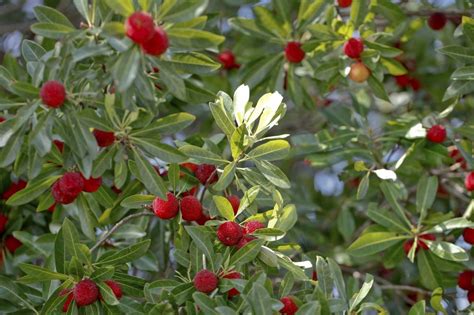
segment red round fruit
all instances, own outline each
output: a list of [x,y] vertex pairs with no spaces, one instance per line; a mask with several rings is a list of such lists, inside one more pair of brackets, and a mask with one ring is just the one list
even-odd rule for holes
[[44,83],[41,88],[40,93],[40,97],[43,103],[48,106],[54,108],[58,108],[63,105],[66,98],[66,93],[65,88],[63,84],[55,80],[51,80]]
[[64,147],[64,142],[63,142],[59,140],[53,140],[53,143],[61,153],[63,153]]
[[254,232],[259,229],[265,228],[265,225],[259,221],[253,220],[245,223],[244,228],[244,234],[250,234]]
[[469,303],[473,303],[474,301],[474,290],[470,290],[472,291],[469,291],[467,296]]
[[53,197],[57,203],[63,204],[67,204],[72,203],[83,190],[84,186],[84,182],[83,178],[81,174],[77,172],[68,172],[63,175],[60,179],[53,184],[52,189],[52,193]]
[[347,7],[351,6],[352,2],[352,0],[337,0],[339,7],[343,8],[347,8]]
[[180,205],[182,217],[185,220],[189,221],[193,221],[197,220],[203,215],[202,211],[202,207],[200,202],[196,197],[192,196],[186,196],[181,200]]
[[411,78],[410,81],[411,88],[415,91],[419,91],[421,88],[421,82],[419,80],[415,78]]
[[197,168],[195,174],[196,178],[204,185],[210,185],[214,183],[218,180],[217,171],[216,167],[214,165],[208,164],[199,164]]
[[10,235],[6,237],[4,243],[5,247],[7,248],[10,253],[14,254],[19,247],[22,246],[22,242],[15,238],[14,236]]
[[88,279],[83,279],[76,284],[73,290],[74,299],[78,307],[89,305],[95,302],[99,297],[99,290],[97,285],[92,280]]
[[174,194],[173,194],[169,192],[167,194],[167,200],[164,200],[158,197],[153,201],[153,210],[156,216],[162,219],[169,219],[174,218],[177,214],[179,210],[179,203]]
[[441,125],[434,125],[427,131],[426,138],[430,141],[436,143],[441,143],[445,141],[447,133],[445,127]]
[[63,204],[69,204],[73,202],[76,199],[77,195],[66,194],[62,192],[60,188],[59,181],[56,181],[53,185],[51,189],[52,195],[56,203]]
[[150,39],[143,43],[141,47],[142,47],[143,51],[147,54],[155,56],[159,56],[164,53],[168,49],[169,45],[169,43],[167,35],[165,31],[161,27],[157,26],[154,30],[153,34]]
[[239,249],[243,247],[248,243],[251,241],[256,239],[256,237],[248,235],[244,235],[236,245],[237,248]]
[[190,162],[183,162],[185,163],[181,163],[180,166],[187,169],[188,170],[193,174],[197,171],[198,167],[198,165],[194,163]]
[[240,67],[240,65],[236,63],[235,55],[229,50],[221,52],[218,56],[218,58],[224,69],[231,70],[231,69],[235,69]]
[[4,118],[5,117],[0,116],[0,123],[4,122],[5,121],[7,120]]
[[[474,228],[465,228],[463,232],[463,237],[466,242],[472,245],[474,245]],[[1,227],[1,223],[0,225]]]
[[207,215],[203,213],[200,218],[197,219],[196,222],[197,223],[200,225],[205,225],[206,222],[210,220],[211,220],[210,216]]
[[298,311],[298,307],[291,297],[290,297],[286,296],[288,297],[283,297],[279,300],[284,304],[283,308],[278,311],[282,314],[289,315],[293,315]]
[[154,31],[154,22],[152,17],[149,13],[145,12],[135,12],[126,19],[125,26],[125,30],[126,34],[130,39],[136,43],[140,44],[145,42],[150,39],[153,35]]
[[222,223],[218,228],[217,231],[217,236],[221,243],[227,246],[232,246],[238,244],[241,239],[243,235],[243,233],[242,229],[240,225],[234,222],[230,221]]
[[102,177],[95,178],[91,177],[88,179],[87,179],[84,177],[83,176],[84,184],[83,191],[88,192],[96,192],[100,187],[102,183]]
[[363,83],[364,82],[369,78],[370,74],[370,70],[361,62],[357,62],[357,63],[352,64],[350,68],[349,77],[352,81],[359,83]]
[[122,296],[122,289],[120,284],[113,280],[105,280],[104,283],[108,286],[110,287],[114,294],[117,299],[120,300]]
[[8,217],[5,215],[4,214],[0,214],[0,234],[4,232],[6,230],[6,226],[8,222]]
[[184,197],[189,196],[195,196],[197,191],[198,186],[195,186],[193,187],[189,190],[182,193],[183,198]]
[[395,80],[397,85],[401,88],[405,88],[409,86],[410,86],[410,78],[409,76],[405,74],[406,75],[395,76]]
[[438,12],[436,12],[431,15],[428,20],[428,24],[432,30],[439,30],[443,28],[446,24],[447,22],[447,18],[445,14]]
[[107,147],[115,143],[115,136],[114,132],[110,132],[97,129],[93,129],[93,134],[96,139],[97,143],[99,147]]
[[[241,275],[239,272],[233,271],[229,273],[228,273],[223,276],[223,278],[228,279],[241,279]],[[228,298],[231,298],[240,294],[240,292],[235,288],[233,288],[227,292]]]
[[206,269],[203,269],[196,274],[193,281],[195,287],[197,291],[205,293],[210,293],[216,289],[217,288],[219,279],[218,278],[214,273]]
[[473,191],[474,189],[474,172],[470,172],[465,178],[465,186],[468,192],[469,191]]
[[318,276],[316,271],[313,271],[312,274],[312,280],[314,281],[318,281]]
[[356,59],[360,58],[360,56],[364,49],[364,45],[362,40],[360,39],[354,38],[350,38],[344,45],[344,47],[343,47],[345,55],[351,58]]
[[13,195],[17,192],[23,189],[27,186],[27,182],[22,180],[19,180],[17,183],[13,182],[10,185],[3,193],[2,195],[2,199],[7,200]]
[[231,203],[233,210],[234,214],[237,214],[240,204],[240,198],[238,196],[234,195],[229,195],[227,198],[230,203]]
[[305,56],[305,52],[302,50],[300,42],[292,41],[287,43],[284,50],[285,52],[285,56],[288,61],[292,63],[299,63],[303,60]]
[[474,290],[474,286],[473,282],[474,278],[474,271],[470,270],[466,270],[459,274],[458,279],[458,285],[461,289],[468,290]]
[[67,296],[62,308],[62,312],[66,313],[67,311],[68,313],[69,307],[70,305],[73,300],[74,297],[71,289],[64,289],[60,291],[59,296],[62,296],[67,295]]

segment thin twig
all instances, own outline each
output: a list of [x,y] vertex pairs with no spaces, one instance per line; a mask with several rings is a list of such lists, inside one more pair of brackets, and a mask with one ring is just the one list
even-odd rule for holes
[[431,292],[423,289],[411,286],[405,285],[397,285],[389,284],[391,285],[386,284],[388,285],[379,285],[378,287],[382,289],[392,290],[403,291],[407,291],[416,292],[422,294],[431,294]]
[[95,250],[101,245],[118,229],[123,225],[132,219],[144,216],[151,216],[155,215],[153,213],[148,211],[143,211],[145,212],[136,213],[128,216],[124,218],[115,224],[109,231],[105,233],[101,239],[91,248],[91,252]]

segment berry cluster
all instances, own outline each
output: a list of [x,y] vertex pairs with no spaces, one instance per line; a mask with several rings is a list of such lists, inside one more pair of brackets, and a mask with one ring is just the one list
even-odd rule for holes
[[160,26],[156,26],[151,15],[146,12],[135,12],[126,19],[125,26],[126,35],[135,43],[140,45],[143,51],[147,54],[154,56],[159,56],[167,50],[169,46],[168,38],[166,32]]
[[81,192],[93,192],[97,191],[100,187],[102,183],[102,177],[96,178],[91,177],[87,179],[79,172],[67,172],[57,181],[55,182],[51,188],[52,195],[56,203],[63,204],[70,204],[78,197]]

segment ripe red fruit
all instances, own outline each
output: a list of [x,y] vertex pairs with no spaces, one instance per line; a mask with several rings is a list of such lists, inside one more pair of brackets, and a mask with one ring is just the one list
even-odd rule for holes
[[465,178],[465,186],[468,191],[473,191],[474,189],[474,172],[470,172]]
[[140,44],[145,42],[150,39],[153,35],[154,31],[154,22],[152,17],[149,13],[145,12],[135,12],[126,19],[125,26],[125,30],[126,34],[130,39],[136,43]]
[[174,218],[177,214],[179,210],[179,203],[175,196],[172,193],[168,192],[167,195],[167,200],[164,200],[158,197],[153,201],[153,210],[156,216],[162,219],[169,219]]
[[450,147],[449,150],[449,155],[455,162],[460,164],[460,165],[463,169],[467,169],[467,163],[466,161],[459,150],[458,149],[454,147]]
[[235,55],[229,50],[221,52],[218,56],[218,58],[224,69],[230,70],[232,69],[236,69],[240,67],[240,65],[236,63]]
[[314,271],[312,273],[312,280],[314,281],[318,281],[318,278],[317,273],[318,272]]
[[8,222],[8,217],[5,215],[4,214],[0,214],[0,234],[4,232],[6,230],[6,226]]
[[240,204],[240,198],[238,196],[234,195],[229,195],[227,198],[230,203],[231,203],[233,210],[234,214],[237,214]]
[[0,123],[4,122],[6,119],[4,117],[0,116]]
[[189,196],[195,196],[197,191],[198,186],[195,186],[190,189],[190,190],[183,192],[182,196],[184,197]]
[[411,88],[415,91],[417,91],[421,89],[421,83],[418,79],[414,78],[411,78],[410,81]]
[[122,296],[122,289],[120,284],[113,280],[105,280],[104,283],[111,288],[115,296],[118,300],[120,300]]
[[288,61],[292,63],[299,63],[303,60],[305,56],[305,52],[301,49],[301,43],[294,41],[292,41],[287,43],[285,49],[284,48],[285,54],[285,56]]
[[472,291],[470,290],[474,290],[474,286],[473,282],[474,278],[474,271],[470,270],[466,270],[459,274],[458,279],[458,286],[462,289]]
[[430,141],[436,143],[441,143],[445,141],[446,137],[446,130],[444,126],[440,125],[434,125],[427,131],[426,138]]
[[63,142],[59,140],[53,140],[53,143],[61,153],[63,153],[64,147],[64,142]]
[[202,215],[202,207],[200,202],[196,197],[192,196],[187,196],[182,199],[180,203],[182,218],[185,220],[190,221],[194,221],[199,219]]
[[[241,279],[241,275],[239,272],[233,271],[223,276],[223,278],[228,279]],[[231,298],[235,296],[240,294],[240,292],[235,288],[233,288],[227,292],[228,298]]]
[[405,74],[406,75],[395,76],[395,80],[397,85],[401,88],[405,88],[409,86],[410,84],[410,78],[409,76]]
[[84,183],[83,191],[88,192],[93,192],[97,191],[100,187],[102,183],[102,179],[101,177],[95,178],[91,177],[88,179],[82,176],[82,173],[81,175],[83,179]]
[[343,47],[345,55],[351,58],[355,59],[360,58],[360,54],[362,53],[364,49],[364,45],[362,40],[360,39],[354,38],[350,38],[344,45],[344,47]]
[[143,43],[141,47],[142,47],[143,51],[147,54],[155,56],[159,56],[165,52],[168,48],[169,47],[169,43],[167,35],[165,31],[161,27],[157,26],[156,26],[150,39],[149,39]]
[[445,14],[439,12],[435,12],[437,13],[434,13],[429,17],[428,22],[429,27],[434,30],[439,30],[443,28],[446,24],[447,22],[447,18]]
[[343,8],[347,8],[347,7],[351,6],[352,2],[352,0],[337,0],[339,7]]
[[79,307],[89,305],[95,302],[99,297],[99,290],[96,284],[92,280],[88,279],[83,279],[76,284],[73,290],[74,298],[75,302]]
[[366,81],[370,75],[370,71],[362,62],[359,62],[352,64],[351,67],[349,74],[349,78],[353,81],[358,83],[362,83]]
[[245,223],[244,228],[244,234],[250,234],[261,228],[265,228],[265,225],[259,221],[253,220],[254,221],[249,221]]
[[[416,253],[420,249],[427,250],[429,249],[428,245],[423,241],[423,239],[433,241],[437,238],[434,234],[422,234],[424,235],[420,235],[418,239]],[[413,239],[407,241],[403,244],[403,248],[406,255],[408,255],[413,245],[414,241]]]
[[93,129],[93,134],[96,139],[97,143],[99,147],[107,147],[111,145],[115,142],[115,136],[114,132],[110,132],[97,129]]
[[240,225],[234,222],[230,221],[222,223],[218,228],[217,231],[217,236],[221,243],[227,246],[232,246],[238,244],[241,239],[243,235],[243,233],[242,229]]
[[207,215],[203,213],[200,218],[197,219],[196,222],[197,223],[200,225],[205,225],[206,222],[212,219]]
[[239,249],[243,247],[248,243],[251,241],[256,239],[256,237],[248,235],[244,235],[236,245],[237,248]]
[[474,290],[470,290],[472,291],[469,291],[467,296],[468,298],[469,303],[473,303],[474,301]]
[[284,305],[282,309],[279,312],[282,314],[289,315],[293,315],[298,311],[298,307],[291,297],[287,297],[289,296],[285,297],[282,297],[280,300]]
[[8,251],[13,254],[21,245],[22,247],[22,242],[15,238],[14,236],[10,235],[5,238],[4,244]]
[[216,289],[219,281],[217,276],[212,272],[206,269],[203,269],[196,274],[193,281],[194,283],[194,287],[195,287],[197,291],[205,293],[210,293]]
[[215,166],[210,164],[199,164],[195,172],[195,175],[198,180],[204,185],[210,185],[214,183],[218,180],[217,171]]
[[70,305],[73,300],[73,296],[74,297],[71,289],[64,289],[60,291],[59,296],[62,296],[67,295],[67,297],[63,305],[62,310],[64,313],[68,312],[69,308]]
[[10,185],[3,193],[2,195],[2,199],[7,200],[13,195],[17,192],[23,189],[27,186],[27,182],[22,180],[19,180],[17,183],[13,182]]
[[180,166],[187,169],[188,170],[193,174],[197,171],[198,167],[198,165],[194,163],[190,162],[183,162],[185,163],[181,163]]
[[41,88],[40,93],[40,97],[43,103],[48,106],[54,108],[58,108],[63,105],[66,98],[66,92],[63,84],[55,80],[51,80],[44,83]]
[[[465,228],[463,232],[463,237],[466,242],[472,245],[474,244],[474,228]],[[1,227],[1,223],[0,226]],[[1,228],[0,229],[1,232]]]
[[68,172],[63,175],[60,179],[53,184],[52,189],[52,193],[53,197],[57,203],[63,204],[67,204],[72,203],[83,190],[84,186],[84,182],[83,178],[81,174],[77,172]]

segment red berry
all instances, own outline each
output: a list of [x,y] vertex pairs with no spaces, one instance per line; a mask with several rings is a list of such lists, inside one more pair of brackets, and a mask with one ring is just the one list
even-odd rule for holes
[[8,222],[8,217],[5,215],[4,214],[0,214],[0,234],[4,232],[6,230],[6,226]]
[[162,219],[169,219],[174,218],[177,214],[179,210],[179,203],[175,196],[172,193],[168,192],[167,195],[167,200],[164,200],[158,197],[153,201],[153,210],[156,216]]
[[232,246],[237,244],[241,239],[243,235],[243,233],[242,229],[240,225],[234,222],[230,221],[223,223],[218,227],[217,232],[217,236],[221,243],[227,246]]
[[351,67],[349,74],[349,78],[353,81],[358,83],[362,83],[366,81],[370,75],[370,71],[362,62],[359,62],[352,64]]
[[155,56],[159,56],[168,50],[169,44],[168,38],[166,33],[161,27],[157,26],[154,30],[153,34],[150,39],[143,43],[141,47],[142,47],[143,51],[147,54]]
[[352,0],[337,0],[339,7],[343,8],[347,8],[347,7],[351,6],[352,2]]
[[285,54],[285,56],[288,61],[292,63],[299,63],[303,60],[305,56],[305,52],[301,49],[301,43],[294,41],[292,41],[287,43],[285,49],[284,48]]
[[207,215],[203,213],[200,218],[197,219],[196,222],[197,223],[200,225],[205,225],[206,222],[212,219]]
[[104,283],[111,288],[115,296],[118,300],[120,300],[122,296],[122,289],[120,284],[113,280],[105,280]]
[[[241,275],[239,272],[233,271],[223,276],[223,278],[228,279],[241,279]],[[240,294],[240,292],[235,288],[233,288],[227,292],[228,298],[231,298],[235,296]]]
[[474,301],[474,290],[470,290],[472,291],[469,291],[467,296],[468,298],[469,303],[473,303]]
[[198,167],[198,165],[194,163],[190,162],[183,162],[185,163],[181,163],[180,166],[187,169],[188,170],[193,174],[197,171]]
[[78,307],[89,305],[95,302],[99,297],[99,290],[96,284],[92,280],[88,279],[83,279],[76,284],[73,291],[75,301]]
[[458,279],[458,286],[462,289],[472,291],[470,290],[474,290],[474,286],[473,282],[474,278],[474,271],[470,270],[466,270],[459,274]]
[[405,74],[406,75],[395,76],[396,84],[401,88],[405,88],[409,86],[410,84],[410,78],[409,76]]
[[59,140],[53,140],[53,143],[61,153],[63,153],[64,147],[64,142],[63,142]]
[[57,81],[52,80],[44,83],[41,88],[40,93],[40,97],[43,103],[48,106],[54,108],[58,108],[63,105],[66,98],[66,92],[63,84]]
[[66,194],[62,192],[60,188],[59,181],[56,181],[53,185],[51,189],[52,195],[56,203],[63,204],[69,204],[73,202],[76,199],[77,195]]
[[83,178],[84,184],[83,191],[88,192],[93,192],[97,191],[100,187],[102,183],[102,179],[101,177],[95,178],[91,177],[88,179],[87,179],[81,175]]
[[231,203],[233,210],[234,214],[237,214],[240,204],[240,198],[238,196],[234,195],[229,195],[227,198],[230,203]]
[[288,297],[283,297],[279,300],[282,302],[284,306],[283,307],[279,312],[282,314],[289,315],[293,315],[298,311],[298,307],[295,303],[292,298],[287,296]]
[[192,196],[187,196],[182,199],[180,203],[182,218],[185,220],[189,221],[193,221],[197,220],[203,215],[202,211],[202,207],[200,202],[196,197]]
[[460,164],[463,169],[466,169],[467,167],[467,163],[461,153],[458,149],[454,147],[450,147],[449,150],[449,155],[455,162]]
[[217,171],[216,167],[214,165],[208,164],[199,164],[197,168],[195,174],[196,178],[204,185],[210,185],[214,183],[218,180]]
[[[411,240],[407,240],[403,245],[403,249],[406,255],[408,255],[413,245],[414,241],[412,238]],[[418,248],[415,250],[418,251]]]
[[197,191],[198,186],[195,186],[190,189],[190,190],[183,192],[182,196],[184,197],[189,196],[195,196]]
[[145,42],[150,39],[153,35],[154,31],[154,22],[152,17],[149,13],[143,12],[135,12],[127,18],[125,25],[125,30],[126,34],[130,39],[136,43],[140,44]]
[[318,281],[318,278],[317,273],[318,272],[314,271],[312,273],[312,280],[314,281]]
[[265,228],[265,225],[259,221],[253,220],[254,221],[249,221],[245,223],[244,228],[244,234],[250,234],[261,228]]
[[210,293],[216,289],[219,281],[217,276],[212,272],[206,269],[203,269],[196,274],[193,281],[194,283],[194,287],[195,287],[197,291],[205,293]]
[[20,180],[16,183],[12,182],[8,188],[4,191],[2,195],[2,199],[7,200],[13,195],[17,192],[23,189],[27,186],[27,182],[22,180]]
[[465,178],[465,186],[468,191],[473,191],[474,189],[474,172],[470,172]]
[[243,247],[248,243],[251,241],[256,239],[256,237],[248,235],[244,235],[236,245],[237,248],[239,249]]
[[426,136],[429,141],[436,143],[441,143],[445,141],[446,137],[446,130],[444,126],[440,125],[434,125],[427,131],[427,135]]
[[64,313],[68,312],[69,308],[70,305],[73,300],[73,295],[72,290],[68,289],[64,289],[60,291],[59,296],[62,296],[67,295],[67,297],[63,305],[62,310]]
[[351,58],[356,59],[360,58],[360,56],[364,49],[364,45],[361,39],[354,38],[350,38],[344,45],[344,47],[343,47],[345,55]]
[[115,136],[114,132],[103,131],[98,129],[93,129],[93,134],[96,139],[97,143],[99,147],[107,147],[115,143]]
[[[466,242],[472,245],[474,245],[474,228],[465,228],[463,232],[463,237]],[[0,227],[1,227],[1,223],[0,222]],[[1,228],[0,229],[1,232]]]
[[22,242],[15,238],[14,236],[10,235],[6,237],[4,243],[5,247],[7,248],[9,252],[13,254],[21,245],[22,247]]
[[424,235],[420,235],[418,239],[418,247],[423,248],[421,249],[427,250],[429,249],[428,245],[424,242],[423,243],[423,239],[427,240],[434,241],[436,240],[436,236],[433,234],[422,234]]
[[4,118],[5,117],[0,116],[0,123],[4,122],[5,121],[7,120]]
[[445,14],[438,12],[436,12],[431,15],[428,20],[428,24],[432,30],[439,30],[443,28],[446,25],[447,21]]
[[418,79],[414,78],[411,78],[410,81],[411,88],[415,91],[417,91],[421,89],[421,83]]
[[63,175],[60,179],[53,184],[52,189],[52,193],[54,198],[57,203],[64,204],[68,204],[74,201],[77,197],[83,190],[84,186],[84,182],[83,178],[81,174],[77,172],[68,172]]
[[221,52],[218,56],[218,58],[220,62],[223,66],[223,68],[228,70],[235,69],[240,67],[240,65],[236,63],[235,56],[230,50],[229,50]]

